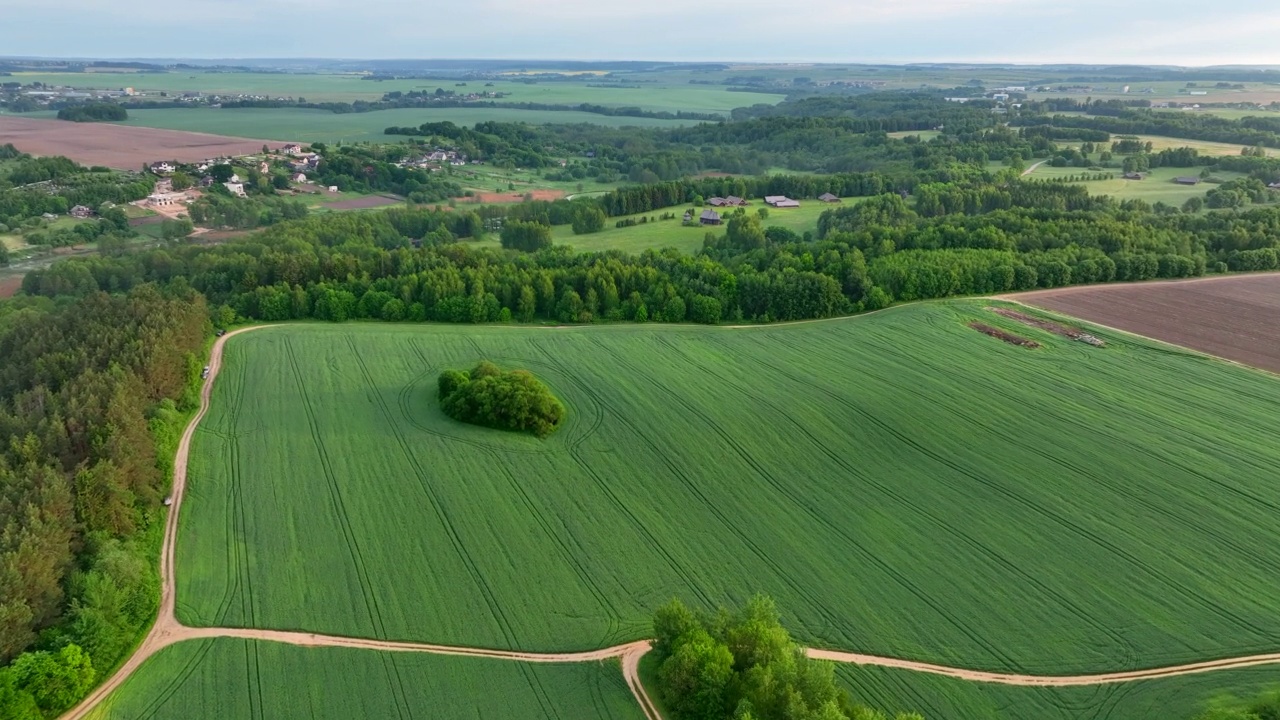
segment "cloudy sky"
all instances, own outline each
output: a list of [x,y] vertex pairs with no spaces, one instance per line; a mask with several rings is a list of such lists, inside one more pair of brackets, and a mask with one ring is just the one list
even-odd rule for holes
[[0,0],[0,16],[11,30],[4,31],[0,55],[69,57],[266,58],[293,57],[350,58],[471,58],[878,62],[948,61],[1130,63],[1196,65],[1244,63],[1280,65],[1280,9],[1274,0],[1239,0],[1223,4],[1195,0],[719,0],[126,0]]

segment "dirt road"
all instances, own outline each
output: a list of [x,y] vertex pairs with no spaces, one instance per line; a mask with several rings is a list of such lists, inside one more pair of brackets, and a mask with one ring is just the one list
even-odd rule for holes
[[[574,653],[540,653],[378,640],[276,630],[235,628],[195,628],[183,626],[176,618],[175,548],[179,514],[186,486],[190,444],[198,425],[208,410],[213,384],[221,369],[225,343],[236,335],[269,326],[257,326],[233,331],[216,340],[211,350],[210,372],[201,389],[199,409],[183,432],[175,458],[172,503],[165,527],[160,568],[162,584],[160,609],[155,623],[133,655],[111,677],[75,707],[62,716],[63,720],[78,720],[87,716],[158,650],[181,641],[225,637],[284,643],[302,647],[341,647],[394,652],[413,652],[538,663],[566,663],[597,662],[619,658],[625,681],[648,720],[663,720],[639,679],[639,660],[651,649],[647,639],[606,648]],[[809,657],[829,661],[909,670],[978,682],[1023,686],[1062,687],[1119,683],[1280,663],[1280,653],[1255,655],[1159,668],[1092,675],[1044,676],[984,672],[887,657],[821,649],[807,649]]]

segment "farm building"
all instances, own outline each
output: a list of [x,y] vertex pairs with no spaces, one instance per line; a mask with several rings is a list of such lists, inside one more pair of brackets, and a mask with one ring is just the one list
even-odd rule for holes
[[713,197],[707,200],[707,204],[713,207],[722,207],[726,206],[727,202],[724,198],[717,197]]
[[1146,175],[1140,172],[1126,172],[1123,176],[1124,179],[1129,180],[1141,180],[1145,179]]
[[1268,184],[1267,188],[1274,190],[1280,190],[1280,182],[1275,182]]
[[800,207],[800,203],[798,201],[790,199],[785,196],[767,196],[765,199],[765,203],[776,208],[796,208]]
[[731,206],[744,206],[748,204],[747,201],[742,198],[735,196],[728,196],[725,200],[725,204]]
[[818,199],[825,203],[838,203],[842,200],[837,196],[831,193],[825,193],[820,195]]
[[721,216],[713,210],[708,209],[703,211],[700,217],[700,223],[704,225],[721,225]]
[[73,217],[82,219],[91,217],[93,213],[92,209],[83,205],[76,205],[71,209],[69,214]]
[[1192,176],[1179,176],[1174,179],[1175,183],[1183,185],[1198,185],[1201,181],[1200,177]]
[[692,220],[692,211],[685,211],[683,218],[683,222],[686,224],[690,224]]

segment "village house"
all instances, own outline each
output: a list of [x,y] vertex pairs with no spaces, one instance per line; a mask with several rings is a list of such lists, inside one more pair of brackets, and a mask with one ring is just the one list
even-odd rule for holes
[[766,204],[776,208],[796,208],[800,207],[800,203],[798,201],[790,199],[785,196],[766,196],[765,199]]
[[700,217],[700,223],[703,225],[721,225],[721,216],[714,210],[707,209],[703,211]]
[[170,206],[184,201],[188,198],[184,193],[162,192],[157,192],[148,196],[146,203],[151,206],[156,207],[161,207]]
[[261,161],[258,166],[258,169],[260,173],[266,174],[270,172],[270,164],[266,161]]
[[1123,176],[1124,179],[1129,180],[1142,180],[1146,177],[1143,173],[1139,172],[1126,172]]
[[713,207],[724,207],[727,203],[724,198],[717,197],[713,197],[707,200],[707,204]]
[[91,217],[93,213],[92,209],[84,205],[76,205],[71,209],[69,214],[73,217],[83,219]]
[[211,187],[214,183],[214,179],[210,176],[204,176],[200,178],[199,183],[200,187],[205,188]]
[[223,184],[232,195],[239,197],[247,197],[247,196],[242,183],[233,181],[224,183]]
[[161,161],[150,164],[150,171],[157,174],[174,172],[176,168],[173,164],[167,161]]
[[748,204],[746,200],[740,197],[730,195],[725,200],[726,205],[733,206],[745,206]]
[[307,176],[303,173],[299,172],[294,174],[290,178],[292,182],[297,183],[305,183],[307,180]]
[[831,193],[825,193],[820,195],[818,199],[825,203],[840,203],[841,199],[837,196]]
[[301,145],[293,143],[283,145],[282,151],[285,155],[294,156],[302,155],[302,149]]

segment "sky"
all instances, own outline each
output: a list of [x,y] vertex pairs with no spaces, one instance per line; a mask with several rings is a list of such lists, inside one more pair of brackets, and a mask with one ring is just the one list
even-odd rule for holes
[[464,58],[877,63],[929,62],[1112,63],[1195,65],[1234,64],[1280,64],[1280,10],[1274,0],[1234,0],[1228,6],[1202,0],[745,0],[127,0],[0,0],[0,17],[11,30],[3,31],[0,55],[95,58]]

